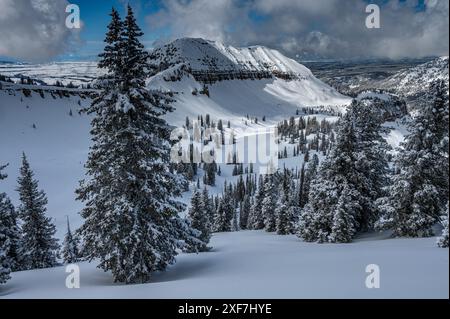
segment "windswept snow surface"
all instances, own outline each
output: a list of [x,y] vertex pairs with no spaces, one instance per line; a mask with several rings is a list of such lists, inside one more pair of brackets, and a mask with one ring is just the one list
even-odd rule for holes
[[[69,289],[65,287],[66,276],[65,267],[12,273],[12,278],[6,285],[0,286],[0,298],[219,298],[445,298],[449,298],[449,250],[435,247],[435,238],[417,239],[387,239],[387,235],[371,235],[361,238],[350,244],[327,244],[305,243],[294,236],[280,236],[262,231],[242,231],[238,232],[214,234],[211,243],[214,248],[211,252],[196,254],[182,254],[177,257],[177,263],[163,272],[154,274],[153,278],[148,284],[134,285],[113,284],[111,275],[95,268],[95,263],[80,263],[80,289]],[[365,267],[370,264],[377,264],[380,270],[380,289],[368,289],[365,284],[368,274]]]

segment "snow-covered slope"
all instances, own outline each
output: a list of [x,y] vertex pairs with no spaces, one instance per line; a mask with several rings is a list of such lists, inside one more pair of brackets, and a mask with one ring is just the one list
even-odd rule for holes
[[382,81],[378,86],[383,89],[389,89],[408,98],[414,98],[422,94],[427,91],[431,82],[440,79],[449,82],[449,58],[448,57],[440,57],[428,62],[395,74]]
[[76,228],[79,226],[80,218],[78,214],[81,204],[75,200],[74,190],[84,174],[83,165],[87,158],[88,149],[90,144],[90,122],[86,115],[79,115],[78,111],[83,106],[87,106],[90,100],[75,96],[63,97],[55,96],[54,99],[50,93],[43,93],[43,97],[33,91],[29,97],[25,97],[21,91],[12,91],[0,90],[0,134],[1,138],[0,157],[0,164],[10,163],[4,172],[8,174],[8,178],[2,181],[0,192],[6,191],[16,206],[19,202],[16,190],[22,151],[26,153],[36,177],[39,181],[39,187],[45,190],[48,196],[48,214],[56,224],[58,232],[58,238],[63,238],[65,219],[68,215]]
[[[148,86],[162,89],[176,93],[176,103],[177,111],[184,116],[196,116],[201,113],[213,113],[222,112],[225,116],[237,117],[247,114],[254,116],[265,116],[275,118],[294,114],[296,109],[300,107],[317,107],[321,106],[332,107],[343,112],[351,100],[347,97],[342,95],[315,77],[310,70],[297,62],[284,56],[278,51],[258,46],[243,48],[237,48],[201,39],[183,38],[155,49],[151,54],[152,60],[155,66],[155,74],[149,81]],[[194,90],[200,91],[205,83],[209,87],[210,97],[201,94],[193,95]]]
[[[154,67],[152,75],[148,81],[148,88],[162,89],[174,93],[176,111],[167,118],[174,125],[182,125],[186,116],[193,118],[208,113],[217,117],[237,122],[245,115],[261,117],[266,116],[269,120],[282,118],[293,115],[299,107],[328,107],[342,112],[351,100],[316,78],[306,67],[274,50],[260,46],[236,48],[219,43],[201,39],[183,38],[157,48],[151,52],[150,62]],[[65,85],[71,83],[77,86],[90,83],[105,71],[98,69],[94,62],[67,62],[32,65],[28,64],[0,64],[0,74],[17,81],[21,78],[31,78],[37,83],[54,85],[57,81]],[[193,94],[194,90],[200,91],[206,83],[211,95]]]

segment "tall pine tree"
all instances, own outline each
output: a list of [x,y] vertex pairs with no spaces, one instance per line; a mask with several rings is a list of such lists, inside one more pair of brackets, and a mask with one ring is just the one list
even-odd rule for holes
[[352,119],[356,136],[357,156],[355,165],[355,169],[362,173],[366,178],[357,182],[358,190],[365,196],[361,199],[367,199],[365,202],[361,201],[362,210],[362,214],[359,221],[361,230],[367,230],[372,229],[380,214],[376,201],[384,195],[384,189],[388,181],[388,165],[387,152],[390,148],[386,141],[382,136],[383,131],[382,124],[382,112],[369,101],[364,100],[360,101],[354,100],[348,111]]
[[22,155],[22,166],[20,170],[20,175],[18,179],[18,189],[20,199],[19,214],[23,222],[22,231],[21,249],[24,260],[25,269],[46,268],[56,266],[59,247],[58,241],[54,236],[56,232],[56,228],[49,217],[45,216],[47,201],[44,191],[38,189],[38,181],[34,178],[34,174],[31,169],[25,154]]
[[159,92],[147,89],[145,85],[148,55],[138,38],[143,35],[137,25],[132,9],[128,6],[128,15],[122,23],[113,10],[111,24],[105,41],[109,49],[101,57],[99,66],[107,71],[108,84],[85,112],[93,116],[91,133],[93,142],[86,165],[88,179],[81,181],[77,191],[78,199],[86,204],[81,213],[85,223],[79,228],[84,240],[83,254],[90,260],[97,258],[100,262],[98,267],[106,271],[111,271],[116,282],[135,283],[148,281],[153,271],[162,270],[175,261],[176,249],[185,244],[200,244],[194,235],[195,231],[177,215],[185,206],[175,198],[180,195],[183,178],[176,175],[169,169],[170,149],[170,128],[162,116],[173,109],[167,96]]

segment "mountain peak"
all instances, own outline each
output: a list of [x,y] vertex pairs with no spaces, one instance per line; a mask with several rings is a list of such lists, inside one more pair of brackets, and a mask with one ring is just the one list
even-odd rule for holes
[[152,51],[151,55],[156,64],[163,63],[168,67],[180,64],[184,64],[194,71],[221,72],[268,72],[278,74],[288,74],[303,78],[311,76],[311,72],[307,68],[276,50],[261,46],[256,45],[248,47],[236,47],[224,44],[218,41],[212,41],[199,38],[180,38],[157,48]]

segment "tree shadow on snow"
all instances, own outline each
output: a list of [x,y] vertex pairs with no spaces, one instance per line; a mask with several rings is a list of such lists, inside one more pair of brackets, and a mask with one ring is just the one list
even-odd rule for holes
[[168,267],[166,271],[163,271],[154,273],[149,283],[157,283],[174,281],[186,279],[192,279],[200,275],[204,276],[205,272],[211,267],[213,262],[211,260],[201,259],[194,259],[185,259],[177,261],[175,265]]

